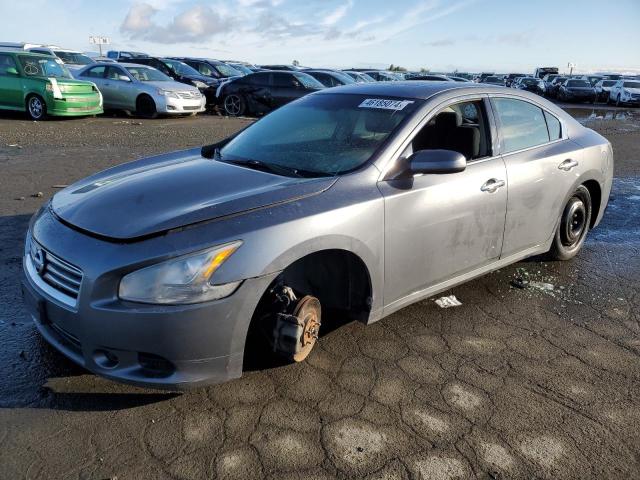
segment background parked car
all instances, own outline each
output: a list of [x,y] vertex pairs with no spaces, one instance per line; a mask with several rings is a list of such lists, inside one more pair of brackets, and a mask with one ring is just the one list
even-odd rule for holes
[[124,61],[139,58],[144,58],[149,57],[149,54],[143,52],[127,51],[117,51],[111,50],[107,52],[107,58],[109,58],[118,61],[122,60]]
[[577,102],[584,102],[586,101],[592,103],[596,101],[595,90],[587,80],[575,79],[567,79],[559,86],[557,98],[562,101]]
[[180,61],[188,65],[197,71],[202,75],[215,79],[219,81],[223,81],[230,78],[235,78],[247,74],[232,66],[218,60],[205,58],[175,57],[171,57],[172,59]]
[[370,76],[376,81],[398,81],[398,78],[391,73],[392,72],[384,71],[368,70],[363,72]]
[[521,77],[516,85],[516,88],[522,90],[529,91],[543,96],[546,90],[545,85],[543,80],[538,78],[532,77]]
[[481,79],[480,78],[479,83],[495,85],[502,86],[504,86],[504,82],[502,78],[497,76],[487,76]]
[[355,80],[348,75],[342,72],[335,71],[329,70],[304,70],[304,74],[305,73],[313,77],[321,83],[326,87],[332,87],[350,84],[355,83]]
[[94,83],[74,79],[69,71],[57,57],[16,50],[12,51],[0,51],[0,109],[24,111],[34,120],[44,120],[48,115],[63,116],[78,116],[99,114],[103,112],[101,95]]
[[292,65],[288,65],[284,64],[282,65],[279,64],[275,65],[260,65],[261,70],[265,70],[292,71],[299,71],[300,69],[299,67]]
[[504,81],[504,85],[508,87],[511,87],[514,80],[519,77],[524,77],[527,75],[520,73],[510,73],[505,76]]
[[223,108],[228,115],[235,116],[249,114],[257,115],[267,113],[279,107],[313,92],[324,88],[323,84],[311,76],[302,72],[282,71],[265,71],[250,74],[236,79],[222,85],[219,95],[222,101]]
[[86,55],[78,51],[66,49],[59,47],[42,45],[44,46],[28,48],[30,52],[48,55],[52,55],[60,59],[67,67],[72,74],[73,75],[78,70],[87,65],[94,63],[95,61]]
[[[141,64],[150,66],[158,70],[178,82],[183,83],[197,87],[205,97],[207,106],[212,107],[217,103],[216,90],[219,80],[203,75],[193,68],[185,63],[170,58],[148,57],[141,57],[134,60],[135,64]],[[122,62],[125,60],[118,60]]]
[[78,72],[78,78],[90,80],[96,84],[102,93],[104,100],[104,108],[122,110],[129,113],[134,112],[139,116],[147,118],[154,118],[159,114],[187,114],[194,115],[205,110],[205,100],[200,91],[196,87],[177,82],[155,69],[145,65],[129,63],[112,63],[103,62],[88,66]]
[[369,83],[377,81],[369,75],[363,72],[351,71],[341,71],[345,74],[349,76],[354,79],[356,83]]
[[614,103],[619,106],[624,105],[640,105],[640,81],[636,80],[618,80],[611,88],[609,94],[609,99],[608,103]]
[[569,77],[563,76],[556,76],[549,84],[546,90],[546,95],[551,98],[557,98],[558,95],[558,91],[560,87],[565,81],[569,79]]
[[422,74],[424,75],[418,75],[412,76],[407,80],[429,81],[447,81],[445,82],[453,81],[455,81],[446,76],[442,75],[426,74]]
[[604,101],[609,102],[609,95],[611,88],[618,82],[615,80],[602,79],[596,83],[594,87],[596,92],[596,97],[598,101]]
[[598,82],[603,79],[602,75],[584,75],[582,76],[576,78],[578,78],[589,81],[589,82],[593,87]]
[[468,79],[463,77],[453,76],[446,76],[450,79],[456,82],[464,83],[465,82],[470,82],[472,81]]

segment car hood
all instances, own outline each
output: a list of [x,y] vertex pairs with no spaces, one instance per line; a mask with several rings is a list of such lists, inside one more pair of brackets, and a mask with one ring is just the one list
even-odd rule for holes
[[285,203],[323,192],[336,181],[335,177],[309,178],[293,178],[275,175],[202,157],[199,149],[192,149],[140,160],[115,167],[75,183],[54,196],[50,208],[61,221],[88,233],[117,241],[132,241],[189,225]]

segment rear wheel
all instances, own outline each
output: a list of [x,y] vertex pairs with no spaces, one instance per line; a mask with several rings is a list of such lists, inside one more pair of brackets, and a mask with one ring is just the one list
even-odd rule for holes
[[47,114],[47,110],[45,101],[41,97],[37,95],[32,95],[28,97],[26,102],[27,112],[30,118],[35,121],[42,120],[46,118]]
[[156,118],[158,114],[157,113],[156,105],[153,99],[147,95],[142,95],[137,98],[136,104],[136,114],[141,117],[151,119]]
[[243,97],[237,94],[230,94],[225,97],[224,102],[224,108],[226,113],[230,116],[240,116],[244,114],[246,110],[246,103]]
[[558,260],[568,260],[574,257],[579,252],[583,245],[587,235],[591,221],[592,209],[591,197],[589,191],[585,186],[581,185],[577,189],[569,199],[563,211],[553,242],[550,252],[551,257]]

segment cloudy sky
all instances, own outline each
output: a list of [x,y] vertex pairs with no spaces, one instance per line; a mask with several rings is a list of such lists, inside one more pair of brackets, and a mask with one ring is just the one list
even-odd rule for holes
[[0,41],[19,41],[51,43],[84,51],[97,50],[88,43],[88,35],[104,35],[111,38],[113,49],[138,50],[157,55],[188,55],[247,60],[256,63],[288,63],[295,59],[306,65],[335,67],[384,66],[392,63],[415,69],[422,67],[438,70],[465,70],[528,71],[540,65],[564,66],[571,61],[583,70],[640,70],[640,0],[541,0],[522,2],[515,0],[198,0],[107,0],[67,0],[63,2],[47,0],[0,0]]

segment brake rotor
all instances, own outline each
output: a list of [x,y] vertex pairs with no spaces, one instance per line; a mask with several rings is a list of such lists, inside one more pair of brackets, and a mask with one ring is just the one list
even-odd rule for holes
[[294,362],[301,362],[309,355],[318,338],[321,324],[321,308],[319,300],[312,296],[305,296],[297,304],[293,314],[298,320],[302,326],[302,334],[299,339],[299,350],[293,356]]

